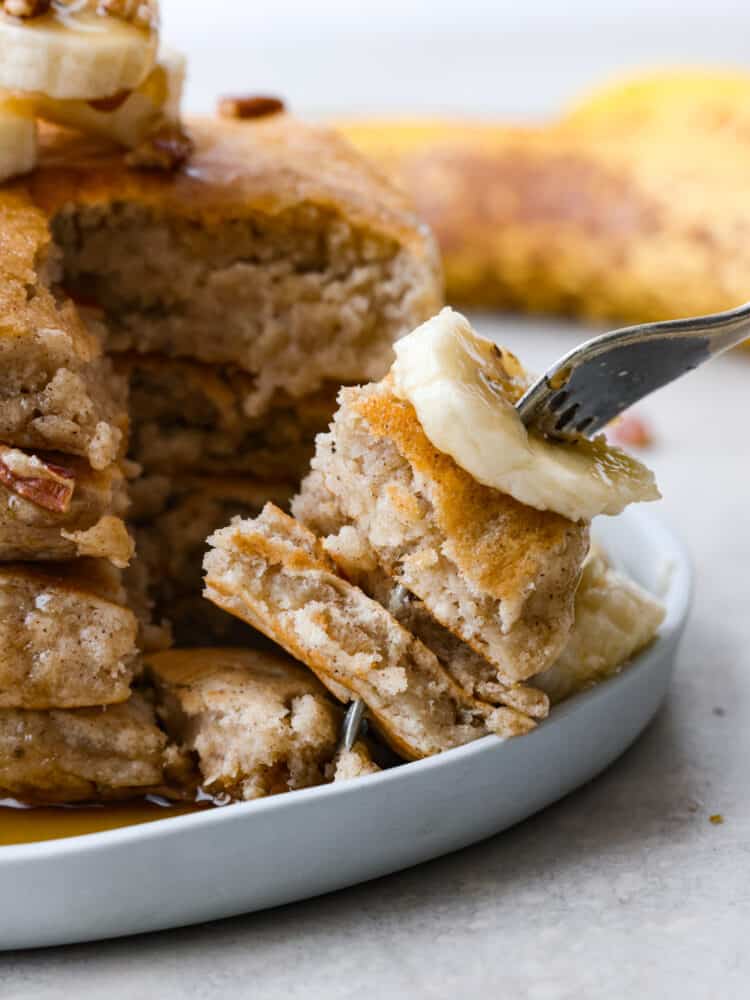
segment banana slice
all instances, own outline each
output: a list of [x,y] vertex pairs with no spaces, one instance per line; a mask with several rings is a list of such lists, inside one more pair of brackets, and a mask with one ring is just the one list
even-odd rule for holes
[[0,95],[0,183],[12,177],[28,173],[36,167],[38,147],[37,126],[33,109],[29,102],[22,100]]
[[659,499],[660,495],[651,472],[642,464],[600,438],[569,443],[554,442],[525,430],[514,405],[523,390],[523,373],[515,358],[474,333],[465,318],[446,308],[441,313],[395,345],[397,359],[391,371],[394,393],[412,403],[426,436],[438,450],[448,454],[477,481],[512,496],[520,502],[537,509],[554,511],[574,521],[589,520],[599,514],[618,514],[631,502]]
[[129,148],[135,148],[163,122],[178,120],[187,64],[186,57],[177,51],[166,50],[161,54],[159,62],[142,84],[127,97],[99,102],[54,100],[42,95],[34,96],[34,112],[42,119],[90,134],[101,135]]
[[54,0],[48,12],[37,17],[19,19],[0,12],[0,87],[6,90],[41,93],[56,99],[100,100],[138,88],[154,68],[158,47],[157,17],[148,20],[128,19],[100,0]]

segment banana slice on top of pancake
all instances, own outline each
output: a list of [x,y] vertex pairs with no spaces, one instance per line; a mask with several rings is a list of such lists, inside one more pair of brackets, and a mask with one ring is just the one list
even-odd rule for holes
[[572,521],[588,521],[598,514],[617,515],[630,503],[657,500],[660,496],[652,473],[634,458],[607,443],[603,437],[591,440],[582,437],[572,442],[551,441],[524,427],[515,406],[529,382],[516,358],[474,333],[465,317],[446,308],[440,314],[394,345],[397,359],[391,371],[393,393],[411,403],[427,437],[438,451],[446,453],[478,482],[509,495],[530,508],[553,511]]
[[29,101],[0,94],[0,183],[11,177],[27,173],[35,167],[37,159],[38,140],[37,127],[33,107]]
[[162,123],[178,121],[187,65],[185,55],[173,50],[163,50],[158,63],[140,86],[131,92],[98,101],[72,100],[61,101],[37,94],[33,100],[35,114],[42,119],[87,133],[102,136],[128,148],[135,148]]
[[58,100],[102,100],[138,89],[156,64],[159,36],[159,12],[157,0],[144,0],[138,3],[131,0],[4,0],[0,13],[0,89],[42,94]]

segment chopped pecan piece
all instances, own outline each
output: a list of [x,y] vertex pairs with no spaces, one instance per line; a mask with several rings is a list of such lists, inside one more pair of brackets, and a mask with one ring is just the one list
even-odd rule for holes
[[0,444],[0,482],[10,491],[42,508],[54,513],[65,514],[69,509],[76,485],[74,472],[66,468],[46,461],[35,455]]
[[268,96],[229,96],[220,99],[218,106],[218,113],[221,117],[245,120],[264,117],[285,111],[284,102],[277,98]]
[[607,430],[607,436],[616,444],[623,447],[650,448],[654,443],[654,435],[647,422],[635,414],[627,413],[614,421]]
[[11,16],[24,19],[30,19],[46,14],[50,7],[51,0],[3,0],[3,9],[5,13]]
[[157,128],[135,149],[125,158],[128,166],[138,169],[150,170],[173,171],[179,169],[190,157],[194,148],[193,141],[179,122],[167,122]]

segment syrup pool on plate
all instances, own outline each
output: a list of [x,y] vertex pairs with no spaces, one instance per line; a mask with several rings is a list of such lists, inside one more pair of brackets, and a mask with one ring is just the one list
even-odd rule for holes
[[9,802],[0,806],[0,847],[61,839],[106,831],[190,814],[212,808],[208,802],[188,805],[163,805],[156,801],[143,799],[105,805],[80,806],[26,807]]

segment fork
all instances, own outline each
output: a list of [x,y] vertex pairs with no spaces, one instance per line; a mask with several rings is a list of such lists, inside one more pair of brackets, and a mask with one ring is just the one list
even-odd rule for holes
[[363,701],[356,699],[350,702],[341,725],[338,749],[339,753],[351,751],[354,745],[359,738],[363,731],[365,720],[365,706]]
[[551,437],[589,436],[597,432],[634,403],[735,346],[750,335],[750,302],[735,309],[706,316],[632,326],[604,334],[589,340],[561,358],[529,388],[516,405],[525,425]]

